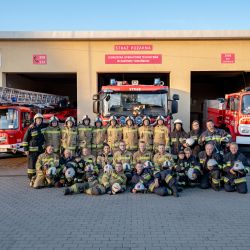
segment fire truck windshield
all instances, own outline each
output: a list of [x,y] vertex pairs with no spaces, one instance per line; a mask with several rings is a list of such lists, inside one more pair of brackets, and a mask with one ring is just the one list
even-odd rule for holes
[[245,114],[250,114],[250,95],[244,95],[242,99],[242,113]]
[[112,114],[119,115],[152,115],[150,116],[166,115],[167,111],[167,94],[165,93],[140,92],[140,93],[123,92],[121,93],[114,93],[110,94],[110,99],[106,100],[104,97],[103,106],[103,112],[104,116],[109,115],[114,115]]
[[18,111],[15,109],[9,108],[5,108],[7,109],[0,109],[0,129],[5,130],[13,129],[17,129],[18,127]]

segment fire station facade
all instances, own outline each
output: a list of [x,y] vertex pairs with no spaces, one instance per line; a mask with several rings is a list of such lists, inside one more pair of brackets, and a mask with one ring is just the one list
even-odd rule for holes
[[0,32],[0,86],[11,87],[58,94],[69,95],[76,101],[78,110],[78,119],[88,113],[93,119],[92,102],[92,96],[98,92],[102,84],[109,84],[111,79],[130,82],[137,79],[140,84],[154,84],[154,79],[158,78],[170,87],[170,95],[179,94],[179,112],[173,117],[183,119],[185,129],[189,131],[190,119],[201,119],[204,99],[211,99],[221,97],[225,94],[239,89],[248,85],[250,81],[249,73],[250,69],[250,31],[136,31],[112,32]]

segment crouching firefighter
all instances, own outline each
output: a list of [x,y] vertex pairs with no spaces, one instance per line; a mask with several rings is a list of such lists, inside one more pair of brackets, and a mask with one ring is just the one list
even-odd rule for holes
[[54,183],[57,171],[56,167],[57,168],[59,164],[59,159],[58,155],[53,152],[53,146],[49,145],[46,148],[45,153],[40,154],[37,160],[36,165],[36,178],[33,185],[34,188],[37,189],[44,187],[50,187],[54,186]]
[[103,185],[102,186],[98,180],[98,175],[94,168],[93,164],[87,164],[85,167],[84,182],[82,183],[77,183],[69,187],[64,190],[64,195],[76,194],[83,193],[90,195],[100,195],[105,194],[105,188]]
[[238,145],[234,142],[230,144],[230,152],[225,155],[224,159],[225,165],[223,166],[224,176],[224,187],[225,191],[230,192],[237,190],[238,193],[240,193],[244,194],[248,192],[246,176],[247,173],[249,173],[249,167],[250,167],[249,163],[247,159],[243,154],[238,151]]

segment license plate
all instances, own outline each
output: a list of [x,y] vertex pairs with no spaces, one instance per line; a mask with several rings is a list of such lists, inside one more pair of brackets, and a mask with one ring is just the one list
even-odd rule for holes
[[3,148],[0,148],[0,152],[7,152],[7,149]]

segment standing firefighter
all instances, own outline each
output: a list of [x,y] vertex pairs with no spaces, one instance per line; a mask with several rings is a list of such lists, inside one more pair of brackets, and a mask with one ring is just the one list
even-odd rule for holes
[[52,145],[54,149],[54,153],[58,154],[59,156],[61,144],[61,130],[59,126],[59,121],[57,117],[53,116],[52,116],[49,121],[49,125],[46,129],[44,134],[45,140],[45,146]]
[[250,167],[249,163],[247,159],[243,154],[238,151],[238,145],[235,143],[231,143],[230,146],[230,152],[225,155],[224,160],[225,164],[223,168],[224,172],[224,187],[225,191],[230,192],[237,190],[238,193],[240,193],[244,194],[248,192],[246,174],[250,172]]
[[134,153],[138,148],[138,129],[136,125],[134,123],[134,119],[132,116],[128,116],[126,119],[126,125],[123,129],[123,139],[126,144],[126,149],[131,152]]
[[23,145],[25,153],[28,157],[28,167],[27,171],[28,177],[30,180],[30,184],[32,187],[32,177],[35,176],[36,172],[35,165],[38,157],[44,150],[44,142],[45,144],[44,132],[46,128],[46,126],[43,122],[43,116],[39,113],[37,113],[34,117],[34,124],[31,125],[27,130],[24,136],[23,143]]
[[145,142],[146,144],[146,148],[148,151],[152,151],[153,149],[153,133],[154,133],[152,125],[150,125],[150,117],[148,116],[144,116],[142,120],[142,126],[138,128],[139,135],[139,139]]
[[154,146],[154,150],[157,151],[158,146],[161,144],[163,144],[167,150],[169,147],[169,132],[168,128],[164,125],[164,122],[165,120],[163,116],[158,116],[156,120],[156,126],[154,128],[154,137],[153,142]]
[[62,134],[62,151],[64,151],[66,149],[71,151],[73,156],[74,155],[75,155],[77,144],[77,130],[75,126],[75,119],[72,117],[68,117],[65,122],[64,128],[63,128],[61,132]]
[[78,129],[77,127],[78,133],[78,143],[79,151],[82,151],[82,148],[86,147],[90,149],[91,151],[91,143],[93,135],[93,129],[90,124],[91,120],[90,119],[86,114],[82,119],[82,123],[78,125]]
[[107,130],[103,125],[102,121],[98,116],[95,120],[93,131],[92,146],[92,153],[95,157],[99,156],[97,155],[102,152],[103,146],[107,139]]
[[184,148],[184,145],[188,136],[186,132],[184,131],[183,127],[183,123],[180,119],[176,119],[174,122],[174,127],[173,132],[170,133],[170,138],[171,152],[177,159],[178,152]]
[[196,157],[198,157],[199,152],[201,151],[201,147],[198,142],[200,136],[202,132],[200,128],[200,125],[198,120],[194,120],[192,123],[191,127],[191,131],[188,134],[188,138],[192,138],[193,140],[193,145],[186,145],[190,147],[191,147],[193,154]]
[[110,125],[108,126],[107,133],[107,141],[113,153],[117,151],[119,148],[119,143],[122,139],[123,134],[122,127],[118,125],[117,118],[118,117],[112,116],[111,116],[109,120]]
[[40,154],[37,160],[36,165],[36,178],[33,185],[34,188],[37,189],[44,187],[50,187],[54,186],[55,177],[57,172],[57,169],[56,169],[59,165],[59,159],[58,155],[53,152],[53,146],[49,144],[46,148],[45,153]]

